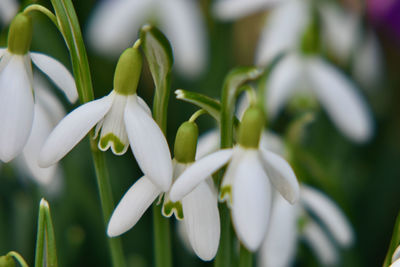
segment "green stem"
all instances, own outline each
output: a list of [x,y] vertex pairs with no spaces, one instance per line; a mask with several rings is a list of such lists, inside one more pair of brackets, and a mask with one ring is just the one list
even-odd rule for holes
[[170,229],[169,220],[162,216],[161,209],[162,205],[153,204],[153,214],[154,244],[155,266],[160,267],[172,267],[172,261]]
[[253,260],[253,256],[251,252],[248,250],[241,244],[240,247],[239,265],[239,267],[251,267],[252,265]]
[[220,204],[219,209],[221,221],[221,228],[220,245],[214,263],[214,267],[221,267],[232,266],[232,263],[231,259],[233,258],[232,252],[233,254],[232,248],[231,250],[233,238],[233,234],[231,229],[230,214],[229,208],[225,205]]
[[[71,59],[75,81],[77,86],[80,102],[85,103],[93,100],[94,96],[88,60],[85,46],[83,40],[78,19],[73,5],[71,0],[51,0],[53,6],[55,11],[59,27],[70,52]],[[105,227],[107,224],[114,207],[111,186],[109,180],[109,176],[104,155],[99,150],[91,132],[90,137],[91,150],[96,174]],[[113,266],[117,267],[121,267],[125,266],[125,260],[123,254],[121,240],[118,238],[108,238],[109,247]]]
[[59,27],[56,16],[49,10],[43,6],[38,4],[31,4],[25,8],[23,12],[24,14],[28,14],[29,12],[36,11],[40,12],[47,16],[54,24],[58,29]]
[[6,254],[13,257],[14,257],[17,262],[22,266],[20,267],[28,267],[28,265],[21,255],[18,253],[14,251],[10,251],[10,252]]

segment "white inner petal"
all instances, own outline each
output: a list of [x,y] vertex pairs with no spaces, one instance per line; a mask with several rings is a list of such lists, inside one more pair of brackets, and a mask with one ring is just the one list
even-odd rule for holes
[[114,97],[113,102],[111,108],[102,121],[102,125],[99,143],[99,150],[105,151],[110,147],[114,154],[118,155],[122,155],[127,151],[129,144],[128,138],[125,127],[124,118],[124,113],[127,100],[126,96],[116,93]]

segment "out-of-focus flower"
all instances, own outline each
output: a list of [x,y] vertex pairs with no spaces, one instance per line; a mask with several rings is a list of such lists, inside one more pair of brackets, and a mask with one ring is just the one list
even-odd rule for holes
[[22,13],[16,16],[11,24],[8,39],[8,49],[4,48],[0,49],[0,124],[3,128],[0,132],[0,159],[4,162],[8,162],[17,156],[22,150],[27,142],[32,126],[34,114],[34,90],[32,72],[31,61],[57,85],[66,95],[70,102],[74,102],[78,96],[73,77],[63,65],[54,59],[41,53],[28,52],[32,36],[32,23],[30,18]]
[[222,20],[231,20],[238,19],[257,12],[262,11],[266,9],[287,0],[216,0],[213,6],[213,11],[216,17]]
[[272,199],[272,190],[271,183],[290,203],[294,203],[298,198],[298,184],[295,176],[291,168],[286,161],[279,156],[259,146],[259,141],[264,122],[258,108],[249,108],[243,118],[239,135],[239,144],[232,149],[223,149],[202,158],[188,168],[176,181],[172,187],[170,197],[172,201],[176,201],[192,191],[195,186],[227,163],[228,167],[224,176],[220,191],[220,200],[226,200],[231,208],[232,221],[239,239],[251,251],[257,250],[263,240],[270,215],[270,210]]
[[283,267],[290,266],[295,258],[298,239],[303,239],[309,246],[322,265],[327,266],[337,265],[339,260],[337,248],[330,238],[332,237],[336,244],[344,248],[349,247],[353,242],[354,238],[352,229],[350,224],[343,213],[336,204],[325,195],[319,191],[303,184],[300,191],[300,199],[298,204],[290,205],[277,193],[274,199],[270,224],[264,241],[259,253],[259,267]]
[[38,164],[39,153],[42,146],[54,127],[65,115],[65,111],[61,103],[54,95],[49,92],[48,86],[40,76],[35,74],[34,79],[35,94],[34,115],[32,129],[29,137],[20,157],[17,157],[17,159],[31,177],[41,185],[52,190],[53,186],[60,183],[61,176],[58,165],[53,165],[46,168],[41,168]]
[[[137,86],[141,71],[142,63],[142,57],[137,47],[129,48],[121,55],[116,68],[114,80],[114,90],[108,95],[100,99],[89,102],[79,107],[69,114],[60,122],[49,136],[40,153],[39,166],[47,167],[57,162],[67,154],[96,124],[96,136],[100,134],[98,147],[104,151],[111,147],[114,154],[121,155],[125,153],[130,143],[134,155],[143,173],[154,183],[164,191],[170,187],[172,174],[172,168],[169,147],[161,130],[152,117],[149,107],[136,93]],[[157,167],[153,166],[156,161]]]
[[[315,54],[313,50],[316,46],[314,38],[316,33],[312,31],[312,24],[310,20],[310,8],[306,2],[294,0],[282,4],[271,12],[269,20],[263,32],[256,57],[256,63],[262,66],[266,65],[282,52],[286,52],[285,56],[272,71],[270,77],[265,85],[268,89],[266,93],[266,100],[267,114],[272,118],[276,117],[288,99],[294,95],[304,95],[308,98],[313,95],[317,97],[333,121],[342,133],[354,141],[359,142],[367,141],[372,136],[373,130],[372,118],[368,107],[365,101],[351,81],[342,73],[332,65]],[[307,50],[303,53],[299,52],[303,49]]]
[[8,24],[12,19],[14,17],[18,10],[18,2],[15,0],[4,0],[0,1],[0,22],[4,24]]
[[89,40],[95,49],[103,53],[113,55],[119,55],[135,38],[140,27],[144,22],[153,20],[166,35],[172,44],[177,69],[185,75],[194,76],[198,74],[204,69],[207,57],[206,37],[205,28],[199,4],[196,0],[103,0],[97,7],[90,22],[88,30]]
[[[111,237],[120,235],[127,231],[134,226],[143,214],[159,195],[164,193],[164,201],[162,212],[164,216],[171,217],[173,213],[178,220],[183,220],[188,239],[195,253],[203,260],[210,260],[214,258],[218,249],[220,233],[220,222],[217,204],[217,194],[210,176],[207,180],[200,183],[189,193],[185,196],[172,202],[169,196],[170,190],[162,190],[151,182],[145,175],[131,187],[123,197],[114,211],[109,222],[107,233]],[[174,171],[173,180],[182,174],[182,172],[194,163],[194,158],[197,139],[197,127],[194,123],[186,122],[179,128],[175,144],[175,154],[176,158],[172,161]]]

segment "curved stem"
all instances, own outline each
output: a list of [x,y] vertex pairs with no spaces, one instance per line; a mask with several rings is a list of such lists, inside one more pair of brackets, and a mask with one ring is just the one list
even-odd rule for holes
[[192,115],[189,120],[189,122],[195,122],[198,117],[204,114],[208,114],[206,113],[208,112],[203,109],[199,109],[201,110],[198,110],[194,113]]
[[14,257],[17,262],[22,266],[20,267],[28,267],[28,265],[21,255],[18,253],[14,251],[10,251],[10,252],[6,254],[13,257]]
[[49,10],[45,7],[41,5],[37,4],[30,4],[32,5],[28,5],[23,11],[24,14],[28,14],[30,12],[36,11],[40,12],[48,17],[54,24],[58,29],[59,27],[56,16]]

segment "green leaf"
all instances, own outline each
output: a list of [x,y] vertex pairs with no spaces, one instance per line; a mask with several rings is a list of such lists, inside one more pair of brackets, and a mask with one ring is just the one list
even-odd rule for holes
[[176,97],[177,99],[182,100],[186,102],[191,103],[203,109],[219,122],[220,122],[220,117],[221,105],[219,101],[202,94],[188,91],[180,89],[179,89],[175,91]]
[[400,211],[396,220],[390,245],[384,262],[383,267],[387,267],[390,266],[393,254],[398,246],[400,245]]
[[233,141],[233,134],[234,114],[236,99],[244,84],[249,81],[259,78],[263,71],[255,67],[240,67],[231,71],[227,76],[224,82],[222,96],[221,123],[221,148],[227,148],[232,147]]
[[140,36],[143,46],[143,50],[151,72],[155,86],[155,94],[153,102],[153,115],[160,127],[165,132],[166,130],[166,121],[168,102],[170,91],[171,77],[170,79],[173,62],[173,55],[171,46],[168,40],[163,33],[153,26],[149,25],[146,25],[141,28]]
[[[39,209],[38,229],[37,234],[36,252],[35,263],[35,267],[42,267],[46,261],[46,266],[53,267],[58,267],[57,260],[57,254],[56,247],[54,230],[50,212],[49,204],[46,200],[42,198]],[[45,252],[46,259],[43,258]]]
[[83,40],[79,22],[71,0],[51,0],[51,2],[55,11],[59,27],[69,50],[73,69],[74,76],[77,87],[80,100],[83,103],[93,100],[93,93],[92,84],[88,60],[85,46]]

